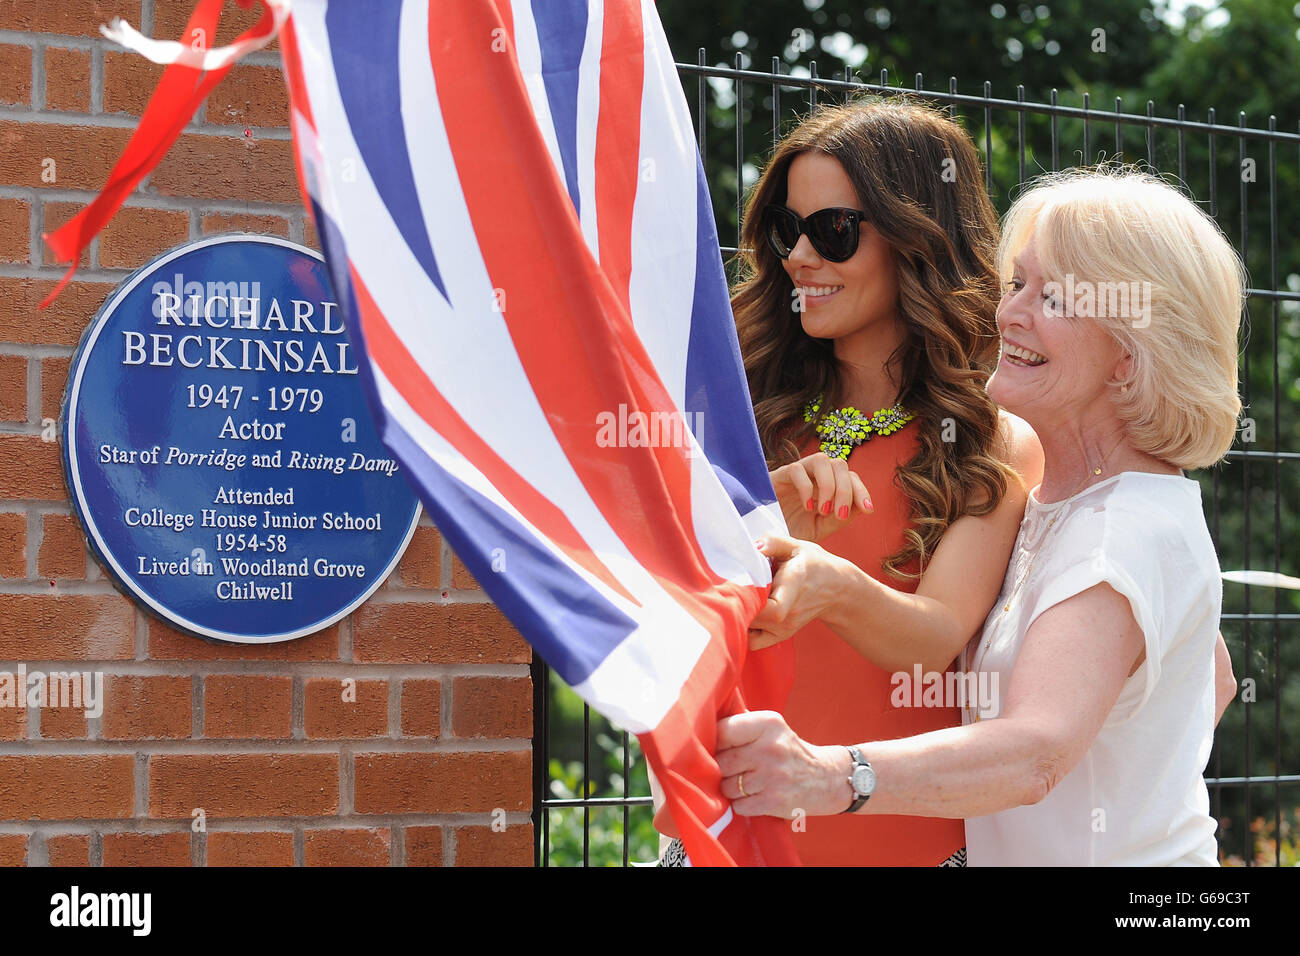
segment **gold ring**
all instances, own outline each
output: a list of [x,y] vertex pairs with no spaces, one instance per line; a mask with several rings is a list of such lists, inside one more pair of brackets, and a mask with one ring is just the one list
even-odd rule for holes
[[745,791],[743,784],[743,772],[738,777],[738,786],[740,794],[743,797],[748,796]]

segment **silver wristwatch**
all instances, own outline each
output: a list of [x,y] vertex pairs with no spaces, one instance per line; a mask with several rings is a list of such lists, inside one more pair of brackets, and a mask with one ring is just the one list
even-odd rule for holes
[[858,748],[851,746],[847,748],[855,764],[848,779],[854,794],[854,799],[844,813],[854,813],[870,798],[876,786],[877,778],[875,772]]

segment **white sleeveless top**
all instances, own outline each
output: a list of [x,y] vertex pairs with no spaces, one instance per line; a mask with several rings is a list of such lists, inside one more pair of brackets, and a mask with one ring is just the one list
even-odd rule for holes
[[1217,845],[1203,773],[1211,749],[1214,724],[1214,660],[1222,598],[1220,567],[1203,515],[1199,484],[1182,476],[1123,472],[1060,502],[1041,504],[1031,492],[1003,588],[979,635],[971,641],[959,660],[962,672],[978,671],[979,685],[994,699],[964,710],[964,724],[1000,714],[1023,639],[1034,620],[1049,608],[1104,581],[1128,599],[1145,639],[1146,660],[1127,680],[1110,715],[1083,758],[1039,803],[965,820],[969,865],[1159,866],[1164,865],[1217,865]]

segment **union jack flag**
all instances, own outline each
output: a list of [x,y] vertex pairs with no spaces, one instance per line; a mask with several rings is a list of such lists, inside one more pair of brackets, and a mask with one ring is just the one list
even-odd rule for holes
[[302,193],[311,209],[381,435],[400,460],[438,527],[490,597],[549,664],[593,706],[637,736],[666,793],[668,811],[694,864],[797,863],[784,820],[732,817],[712,754],[718,717],[782,700],[789,669],[788,645],[746,658],[746,627],[766,597],[771,571],[753,541],[767,531],[784,532],[754,424],[704,175],[677,73],[652,0],[292,0],[265,0],[281,35]]

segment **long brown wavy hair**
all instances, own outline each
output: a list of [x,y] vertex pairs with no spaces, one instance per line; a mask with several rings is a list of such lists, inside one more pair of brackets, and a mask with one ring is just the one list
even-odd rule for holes
[[900,580],[920,576],[903,569],[915,559],[922,570],[950,524],[963,515],[983,515],[995,510],[1015,473],[1000,457],[998,409],[983,388],[996,360],[998,333],[995,317],[1000,285],[996,269],[997,219],[983,185],[981,165],[969,137],[956,123],[934,109],[914,102],[858,100],[845,105],[820,107],[781,141],[747,200],[738,258],[740,278],[731,298],[759,434],[770,469],[797,460],[815,425],[803,421],[802,408],[821,394],[824,409],[842,405],[841,376],[831,340],[809,337],[792,307],[793,284],[762,234],[763,211],[771,203],[785,203],[788,167],[797,155],[814,150],[837,159],[853,184],[868,221],[894,249],[899,295],[898,310],[906,329],[905,340],[888,362],[900,375],[900,401],[920,422],[918,453],[897,472],[896,482],[910,503],[911,524],[902,549],[885,560],[884,570]]

